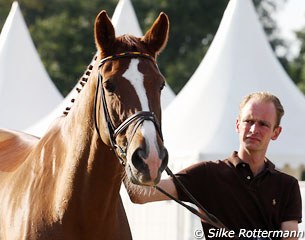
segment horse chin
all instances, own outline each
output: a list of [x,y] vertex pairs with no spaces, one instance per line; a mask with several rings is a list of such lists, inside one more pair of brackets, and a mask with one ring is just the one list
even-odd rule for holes
[[143,173],[137,170],[133,170],[132,168],[133,167],[128,164],[126,166],[126,173],[128,178],[133,184],[140,185],[149,186],[153,186],[157,185],[160,180],[161,176],[161,172],[159,173],[157,178],[153,180],[151,178],[149,174],[150,173]]

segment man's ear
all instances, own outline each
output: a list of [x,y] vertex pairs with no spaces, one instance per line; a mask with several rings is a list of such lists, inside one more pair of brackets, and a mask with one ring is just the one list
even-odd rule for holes
[[236,118],[235,126],[235,130],[238,134],[239,132],[239,127],[240,125],[239,118]]
[[275,128],[273,132],[273,136],[271,138],[272,140],[276,140],[280,134],[282,130],[282,128],[283,127],[279,126]]

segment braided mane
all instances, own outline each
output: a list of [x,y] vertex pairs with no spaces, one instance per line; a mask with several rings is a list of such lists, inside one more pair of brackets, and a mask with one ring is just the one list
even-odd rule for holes
[[[92,71],[93,67],[94,64],[97,58],[97,53],[96,53],[93,58],[89,65],[87,67],[84,73],[78,82],[79,86],[77,88],[76,86],[76,90],[79,94],[87,82],[90,75]],[[68,115],[69,112],[72,106],[68,107],[66,107],[63,113],[64,115]],[[75,98],[72,98],[70,102],[74,104]]]
[[[113,24],[105,11],[101,11],[97,16],[94,23],[94,40],[97,51],[91,62],[73,89],[52,115],[53,123],[50,125],[49,118],[43,124],[42,128],[49,127],[40,139],[21,132],[0,129],[0,217],[0,232],[0,239],[29,239],[42,240],[65,239],[94,239],[131,240],[132,235],[120,193],[122,178],[125,174],[128,181],[147,186],[155,186],[159,181],[168,161],[168,153],[164,145],[161,129],[160,87],[164,82],[164,78],[152,62],[144,60],[143,57],[154,61],[155,57],[166,43],[168,37],[169,23],[167,15],[161,13],[143,37],[138,39],[138,47],[130,36],[129,43],[121,42],[116,38]],[[119,86],[112,95],[110,85],[103,86],[102,73],[105,82],[113,77]],[[57,110],[66,108],[60,117]],[[123,158],[124,166],[120,165],[118,157]],[[105,61],[116,61],[101,67]],[[140,58],[133,60],[118,60],[124,58]]]

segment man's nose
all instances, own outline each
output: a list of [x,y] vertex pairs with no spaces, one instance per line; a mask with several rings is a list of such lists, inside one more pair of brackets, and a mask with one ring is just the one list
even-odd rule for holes
[[253,122],[253,123],[250,128],[250,132],[253,133],[257,133],[258,129],[257,126],[258,128],[257,123],[258,122]]

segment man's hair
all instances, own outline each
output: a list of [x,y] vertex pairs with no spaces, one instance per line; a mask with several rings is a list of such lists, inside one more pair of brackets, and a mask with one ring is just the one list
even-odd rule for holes
[[266,102],[270,102],[274,104],[276,111],[276,126],[274,127],[278,127],[280,125],[281,119],[284,114],[284,109],[279,99],[274,95],[268,92],[254,92],[244,97],[239,106],[239,117],[243,108],[248,102],[251,99],[255,99],[253,98]]

